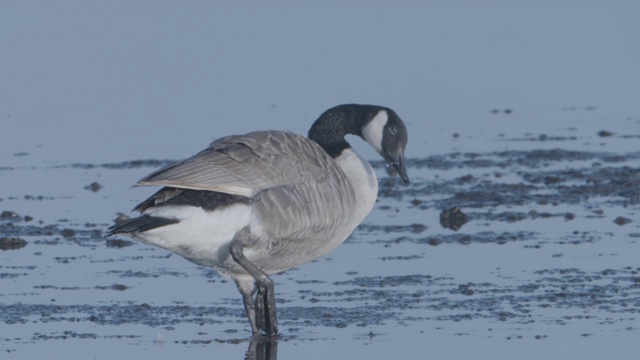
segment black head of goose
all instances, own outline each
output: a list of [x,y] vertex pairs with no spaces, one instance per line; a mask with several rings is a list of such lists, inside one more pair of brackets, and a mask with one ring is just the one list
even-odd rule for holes
[[186,160],[159,170],[141,179],[136,185],[151,185],[164,187],[134,208],[141,216],[120,222],[109,228],[108,235],[123,234],[145,243],[167,249],[199,265],[211,267],[234,280],[243,297],[245,309],[254,334],[264,333],[273,336],[277,334],[277,325],[274,286],[269,274],[278,273],[323,256],[343,242],[364,219],[375,205],[379,183],[370,164],[354,151],[344,137],[348,134],[360,136],[378,152],[406,184],[409,180],[405,167],[404,152],[407,141],[407,131],[403,122],[393,110],[382,106],[349,104],[337,106],[326,111],[314,122],[307,137],[284,131],[261,131],[224,137],[215,141],[206,149]]

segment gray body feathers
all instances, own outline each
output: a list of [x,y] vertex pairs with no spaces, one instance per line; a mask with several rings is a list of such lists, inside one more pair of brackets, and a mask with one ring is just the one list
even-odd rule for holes
[[[160,185],[164,188],[137,206],[135,210],[144,211],[153,207],[181,204],[175,201],[190,191],[194,193],[227,195],[224,199],[228,205],[242,203],[250,206],[255,220],[253,224],[249,224],[253,239],[252,244],[246,244],[249,250],[246,256],[267,273],[280,272],[324,255],[343,242],[362,220],[349,215],[359,212],[356,191],[341,167],[318,144],[307,138],[293,133],[277,131],[259,131],[240,136],[228,136],[215,141],[206,149],[186,160],[155,172],[141,179],[136,185]],[[230,259],[214,267],[225,274],[244,273],[243,269]],[[194,202],[192,206],[198,206],[210,211],[221,208],[220,201],[210,208]],[[203,264],[193,254],[189,253],[188,259]]]

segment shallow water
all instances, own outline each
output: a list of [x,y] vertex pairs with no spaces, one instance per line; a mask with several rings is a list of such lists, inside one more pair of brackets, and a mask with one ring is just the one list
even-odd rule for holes
[[[298,347],[318,358],[351,351],[369,356],[389,356],[397,353],[421,355],[421,343],[429,343],[434,355],[471,355],[476,350],[504,352],[513,356],[540,341],[552,355],[570,342],[590,356],[603,344],[631,350],[639,328],[640,272],[636,257],[640,231],[635,221],[640,193],[639,153],[550,150],[451,154],[409,159],[409,169],[415,181],[408,187],[385,175],[380,161],[381,191],[375,211],[345,244],[326,257],[276,277],[280,327],[284,335],[278,346],[278,356],[285,357]],[[127,240],[104,238],[104,230],[119,209],[146,190],[127,192],[121,178],[134,178],[157,167],[158,163],[143,161],[137,163],[4,169],[3,177],[21,178],[33,173],[51,174],[62,179],[96,178],[104,187],[94,192],[79,185],[68,196],[30,194],[2,197],[2,205],[21,216],[13,219],[8,213],[0,224],[2,237],[23,239],[27,243],[3,248],[0,278],[4,285],[0,300],[0,316],[4,330],[0,343],[7,352],[21,357],[64,353],[69,344],[81,354],[88,355],[108,351],[128,356],[139,352],[169,358],[186,349],[200,355],[214,350],[242,357],[249,344],[250,333],[235,286],[209,269],[199,268],[168,252]],[[468,219],[457,232],[440,226],[440,210],[458,206]],[[471,346],[463,350],[453,345],[461,339]],[[52,220],[46,215],[52,213],[62,214]]]
[[[592,4],[581,7],[582,18],[569,17],[576,9],[560,4],[549,14],[543,6],[523,5],[526,9],[493,4],[482,20],[448,5],[345,7],[336,15],[337,5],[289,5],[300,32],[289,32],[283,24],[267,26],[281,15],[277,8],[227,4],[195,9],[154,8],[154,22],[143,5],[133,5],[125,15],[115,6],[79,6],[72,17],[59,8],[0,5],[18,16],[1,22],[16,38],[7,40],[10,58],[25,77],[8,76],[1,86],[7,100],[0,141],[0,211],[7,211],[0,221],[0,348],[5,358],[221,357],[226,358],[263,357],[323,359],[329,357],[383,359],[401,356],[461,358],[481,354],[525,359],[550,358],[636,358],[640,325],[639,203],[640,199],[640,107],[630,94],[637,81],[638,50],[624,41],[639,25],[628,20],[631,5],[620,2],[616,8]],[[378,156],[354,139],[354,146],[374,162],[380,178],[380,194],[374,211],[343,245],[327,256],[275,277],[281,338],[277,343],[252,343],[238,292],[231,281],[165,251],[122,238],[105,239],[104,232],[120,212],[125,213],[154,190],[128,187],[147,173],[196,152],[217,136],[265,128],[288,129],[303,133],[324,107],[350,101],[379,103],[393,107],[407,123],[410,134],[408,154],[409,187],[388,176]],[[59,71],[42,78],[29,75],[27,63],[19,63],[20,38],[33,41],[47,29],[63,51],[40,66]],[[357,37],[363,46],[339,61],[307,57],[318,42],[333,42],[337,50],[349,49]],[[457,41],[478,51],[482,72],[460,67],[465,49],[450,48]],[[461,30],[434,36],[431,27],[442,28],[461,16],[476,33],[463,38]],[[215,37],[218,28],[239,22],[266,31],[258,35],[242,27],[231,41]],[[385,18],[397,27],[338,35],[343,31],[368,25],[364,20]],[[338,75],[290,68],[304,76],[285,75],[287,64],[324,64]],[[94,58],[73,46],[74,39],[93,49],[106,45],[112,56]],[[262,63],[234,62],[253,46],[267,54]],[[542,63],[532,54],[565,46],[572,50],[556,52],[557,63]],[[393,40],[390,53],[365,52],[381,38]],[[518,63],[545,67],[530,72],[506,68],[505,55]],[[56,13],[87,29],[83,36],[70,25],[44,26],[56,22]],[[545,16],[548,32],[541,32],[522,13]],[[580,62],[596,85],[582,81],[580,68],[557,66]],[[338,16],[334,27],[321,32],[321,16]],[[211,65],[203,57],[237,75],[207,72]],[[592,49],[626,54],[618,59],[591,53]],[[166,49],[142,23],[164,34]],[[216,51],[197,45],[203,31]],[[100,28],[114,19],[120,19],[122,30]],[[561,82],[553,87],[539,78],[541,72]],[[67,91],[45,91],[58,83],[68,87]],[[44,25],[42,29],[25,27],[28,19]],[[31,94],[24,89],[25,82],[40,85]],[[115,75],[93,73],[99,67],[110,69]],[[565,31],[567,18],[579,34]],[[342,80],[356,87],[334,89]],[[194,54],[194,65],[178,53]],[[608,69],[607,77],[596,71],[601,65]],[[281,63],[288,56],[298,56],[297,61]],[[427,43],[420,49],[406,45]],[[182,76],[166,69],[182,69]]]

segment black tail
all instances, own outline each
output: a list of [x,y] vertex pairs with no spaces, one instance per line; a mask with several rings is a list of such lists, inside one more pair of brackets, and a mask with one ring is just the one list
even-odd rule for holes
[[147,215],[142,216],[123,221],[112,226],[108,229],[107,236],[109,236],[120,233],[131,234],[148,231],[156,228],[178,223],[180,220],[157,217],[154,217]]

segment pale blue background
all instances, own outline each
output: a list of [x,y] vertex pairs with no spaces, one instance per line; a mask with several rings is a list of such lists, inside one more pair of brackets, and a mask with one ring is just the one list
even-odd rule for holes
[[[347,102],[372,103],[393,107],[407,123],[410,139],[407,155],[410,159],[455,152],[556,148],[622,153],[637,151],[637,139],[619,136],[640,134],[640,1],[630,1],[276,1],[272,2],[198,1],[25,1],[0,0],[0,210],[8,209],[56,224],[110,223],[117,211],[125,211],[150,194],[151,189],[127,190],[128,186],[153,169],[86,170],[67,167],[73,163],[98,164],[143,159],[183,159],[218,137],[260,129],[282,129],[305,133],[314,119],[328,107]],[[530,327],[479,320],[467,323],[425,324],[383,324],[373,330],[380,335],[372,340],[366,336],[369,329],[349,328],[334,335],[335,328],[303,328],[300,342],[280,343],[280,359],[301,358],[428,356],[438,358],[501,357],[529,359],[557,357],[637,357],[637,331],[617,331],[617,322],[607,327],[582,329],[598,319],[562,326],[537,323]],[[155,305],[177,301],[215,307],[238,296],[232,284],[203,285],[201,270],[176,257],[149,263],[125,261],[127,257],[151,252],[140,243],[120,251],[101,247],[98,252],[69,244],[38,248],[31,242],[25,250],[0,253],[0,264],[33,264],[33,249],[45,249],[36,275],[11,284],[13,293],[0,301],[49,301],[47,292],[29,298],[19,294],[35,291],[33,285],[86,286],[124,281],[105,274],[107,270],[150,267],[176,269],[192,276],[140,281],[123,293],[84,291],[86,298],[78,299],[75,292],[56,292],[57,303],[146,302]],[[426,260],[391,269],[379,265],[380,253],[363,254],[364,245],[342,245],[326,260],[306,265],[294,274],[278,277],[280,296],[296,300],[299,286],[286,277],[317,279],[320,273],[330,285],[355,267],[365,276],[424,272],[465,282],[495,281],[495,268],[499,266],[516,283],[543,266],[578,267],[589,271],[635,263],[637,246],[624,241],[625,252],[603,241],[573,249],[574,253],[562,258],[551,257],[556,249],[551,245],[535,255],[520,246],[444,246],[423,250]],[[85,357],[242,358],[246,345],[179,346],[170,341],[192,337],[189,326],[166,332],[165,347],[152,344],[161,328],[93,326],[84,321],[77,331],[107,335],[139,333],[132,346],[114,339],[9,343],[15,358],[69,357],[69,353]],[[510,231],[524,227],[553,236],[575,230],[570,226],[582,225],[581,231],[601,231],[626,239],[628,228],[586,220],[585,209],[577,207],[552,211],[576,211],[579,217],[568,226],[564,220],[536,223],[500,224]],[[373,212],[368,222],[399,224],[425,223],[429,233],[443,233],[437,222],[438,208],[422,212]],[[54,333],[70,329],[67,323],[2,327],[0,337],[29,339],[33,332]],[[438,176],[454,178],[468,173],[410,169],[411,178],[420,185]],[[575,137],[573,141],[502,141],[517,138],[536,138],[542,134]],[[80,260],[65,266],[50,260],[54,256],[77,256]],[[354,144],[367,158],[378,159],[373,151],[355,140]],[[83,189],[94,180],[106,187],[97,194]],[[53,201],[24,201],[25,194],[49,196]],[[504,340],[520,330],[530,337],[518,342]],[[606,140],[597,136],[599,130],[609,130],[617,135]],[[463,231],[486,231],[482,224],[471,223]],[[613,209],[609,216],[625,215],[634,209]],[[233,337],[218,328],[211,328],[212,336]],[[537,334],[550,335],[548,340],[535,340]],[[597,334],[589,339],[579,335],[585,332]],[[621,256],[599,256],[617,252]]]
[[[540,128],[541,112],[569,107],[595,107],[602,115],[620,117],[637,115],[639,107],[640,65],[640,1],[375,1],[321,2],[299,1],[254,2],[214,1],[5,1],[0,2],[0,155],[23,151],[50,161],[118,161],[136,158],[184,158],[219,136],[264,128],[285,129],[303,133],[323,110],[339,103],[354,102],[382,104],[394,108],[407,121],[411,134],[408,156],[448,151],[439,147],[441,129],[457,126],[459,131],[494,126],[524,130]],[[515,110],[508,124],[500,124],[488,112],[494,108]]]

